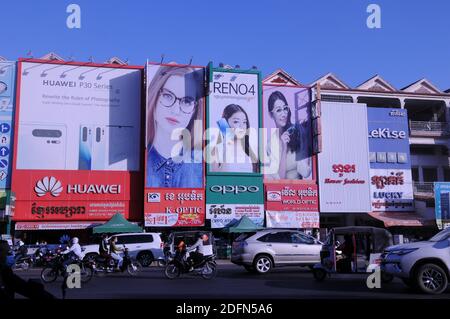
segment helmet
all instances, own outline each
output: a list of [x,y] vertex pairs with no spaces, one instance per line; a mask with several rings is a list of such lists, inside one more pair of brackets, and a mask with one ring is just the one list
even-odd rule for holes
[[78,244],[79,240],[77,237],[74,237],[72,240],[72,244]]

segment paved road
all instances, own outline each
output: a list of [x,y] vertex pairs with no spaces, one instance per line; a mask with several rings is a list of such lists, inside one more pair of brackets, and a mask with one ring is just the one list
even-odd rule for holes
[[[88,283],[83,285],[81,289],[71,289],[67,291],[66,299],[113,299],[117,298],[148,299],[162,298],[166,299],[205,298],[256,298],[260,299],[269,298],[299,298],[303,299],[320,298],[383,298],[387,299],[406,298],[430,298],[430,296],[416,294],[409,290],[397,279],[389,284],[382,285],[381,289],[368,289],[366,285],[366,277],[362,275],[340,275],[332,277],[321,283],[315,282],[310,272],[305,268],[279,268],[268,274],[263,276],[247,273],[243,268],[227,263],[219,265],[219,272],[216,278],[209,281],[197,276],[184,276],[175,280],[169,280],[164,277],[162,268],[153,267],[147,268],[136,277],[131,277],[125,273],[111,274],[105,277],[95,277]],[[46,284],[46,288],[57,297],[61,297],[61,279],[51,284]],[[26,272],[20,271],[16,273],[25,279],[32,278],[39,278],[40,270],[32,269]],[[450,290],[441,295],[431,297],[438,299],[450,299]]]

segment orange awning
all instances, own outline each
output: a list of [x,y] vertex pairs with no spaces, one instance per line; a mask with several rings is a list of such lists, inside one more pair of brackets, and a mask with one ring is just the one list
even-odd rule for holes
[[369,212],[368,214],[373,217],[384,222],[385,227],[403,226],[410,227],[416,227],[431,226],[436,225],[435,220],[426,219],[419,215],[415,212]]

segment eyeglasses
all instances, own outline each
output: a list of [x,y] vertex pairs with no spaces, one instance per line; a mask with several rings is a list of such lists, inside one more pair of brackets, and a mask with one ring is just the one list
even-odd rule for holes
[[274,113],[279,113],[284,112],[289,113],[289,106],[287,105],[283,106],[285,107],[280,107],[273,110],[271,111]]
[[179,102],[179,106],[181,111],[186,114],[190,114],[193,113],[198,103],[193,97],[188,96],[180,98],[176,97],[174,93],[169,90],[162,88],[159,93],[160,93],[160,98],[159,100],[162,105],[169,108],[173,106],[178,100]]

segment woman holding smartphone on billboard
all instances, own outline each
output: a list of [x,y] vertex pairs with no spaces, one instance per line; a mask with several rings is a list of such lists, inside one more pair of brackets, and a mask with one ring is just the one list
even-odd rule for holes
[[148,87],[147,124],[147,170],[146,187],[195,188],[203,188],[202,139],[195,145],[198,138],[194,138],[194,131],[200,130],[201,135],[203,127],[203,100],[204,96],[203,85],[203,69],[194,69],[189,67],[169,66],[160,66]]
[[[300,179],[311,179],[311,156],[308,151],[308,142],[304,140],[308,136],[305,131],[303,124],[297,123],[292,125],[291,118],[291,110],[284,95],[279,91],[275,91],[269,96],[268,103],[268,110],[271,118],[274,122],[277,129],[271,136],[266,147],[266,154],[269,159],[271,168],[275,167],[279,168],[275,172],[271,171],[266,176],[267,179],[289,179],[293,180]],[[274,141],[278,147],[271,148]]]
[[240,105],[234,104],[228,104],[223,111],[222,118],[217,122],[222,133],[218,138],[217,142],[213,147],[211,151],[212,160],[211,161],[211,171],[216,172],[230,172],[247,173],[258,172],[258,159],[250,146],[250,140],[249,133],[250,125],[247,113]]

